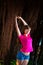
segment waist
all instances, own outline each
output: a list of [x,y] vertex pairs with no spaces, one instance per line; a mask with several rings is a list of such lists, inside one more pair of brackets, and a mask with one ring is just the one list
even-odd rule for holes
[[30,52],[21,52],[25,55],[30,55]]

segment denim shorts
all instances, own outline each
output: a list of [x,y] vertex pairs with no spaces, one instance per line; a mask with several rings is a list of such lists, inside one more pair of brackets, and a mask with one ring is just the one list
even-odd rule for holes
[[20,50],[17,54],[16,59],[21,60],[30,60],[30,55],[24,55]]

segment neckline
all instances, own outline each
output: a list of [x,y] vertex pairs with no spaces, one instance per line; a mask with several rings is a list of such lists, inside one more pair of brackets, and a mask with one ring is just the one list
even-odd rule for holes
[[26,37],[30,37],[30,34],[26,35],[28,36],[24,35]]

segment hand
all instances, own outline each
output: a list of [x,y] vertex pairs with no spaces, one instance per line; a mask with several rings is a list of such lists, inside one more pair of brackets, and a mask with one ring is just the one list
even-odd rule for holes
[[21,17],[19,16],[16,17],[19,19],[21,19]]

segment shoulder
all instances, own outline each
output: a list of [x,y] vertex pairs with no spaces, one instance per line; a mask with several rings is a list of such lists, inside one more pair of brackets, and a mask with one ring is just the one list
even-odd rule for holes
[[23,37],[22,33],[21,35],[18,36],[19,39],[22,39]]

